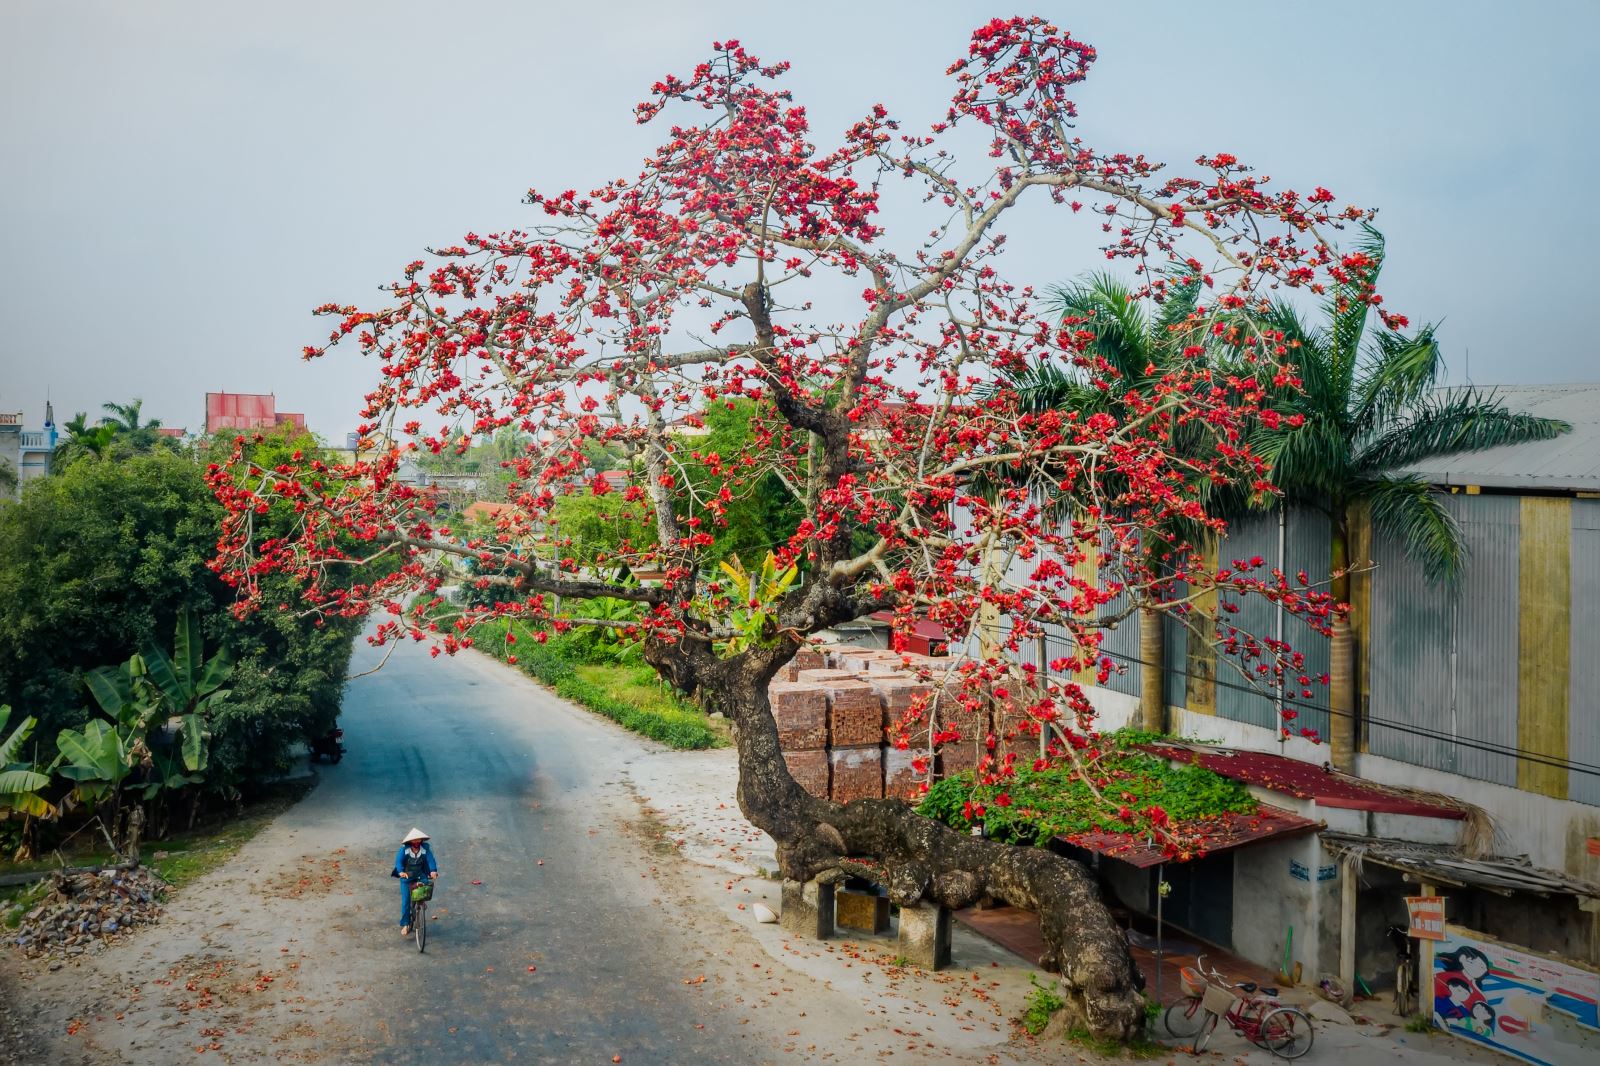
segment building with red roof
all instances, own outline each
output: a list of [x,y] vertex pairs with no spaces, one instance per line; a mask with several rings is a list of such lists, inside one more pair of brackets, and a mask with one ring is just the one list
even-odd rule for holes
[[301,413],[277,411],[275,394],[259,394],[208,392],[206,396],[206,433],[211,434],[228,431],[250,431],[271,430],[287,426],[298,432],[306,432],[306,417]]

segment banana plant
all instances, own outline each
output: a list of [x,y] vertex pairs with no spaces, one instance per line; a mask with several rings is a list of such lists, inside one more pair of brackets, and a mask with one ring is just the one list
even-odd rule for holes
[[41,818],[52,818],[58,810],[40,794],[48,786],[51,780],[47,772],[41,772],[32,760],[25,760],[22,748],[38,723],[35,717],[25,717],[7,736],[5,731],[13,709],[8,705],[0,705],[0,754],[0,811],[15,811],[23,815]]
[[149,641],[121,667],[101,667],[85,675],[89,690],[104,711],[121,725],[135,729],[142,739],[152,725],[176,718],[181,722],[183,766],[191,773],[203,771],[208,763],[207,717],[213,705],[227,697],[229,690],[222,687],[231,673],[232,663],[225,649],[206,659],[200,628],[187,608],[177,618],[172,655]]
[[92,805],[109,796],[113,798],[113,814],[119,805],[122,784],[140,760],[144,749],[142,737],[129,727],[116,725],[101,719],[94,719],[78,730],[64,729],[59,733],[57,744],[62,758],[57,773],[74,783],[74,797]]
[[775,555],[768,551],[759,570],[752,572],[746,570],[736,555],[719,565],[732,585],[732,595],[737,604],[730,612],[728,622],[736,635],[727,643],[734,652],[770,640],[774,635],[777,603],[794,584],[799,576],[798,566],[794,564],[779,572]]

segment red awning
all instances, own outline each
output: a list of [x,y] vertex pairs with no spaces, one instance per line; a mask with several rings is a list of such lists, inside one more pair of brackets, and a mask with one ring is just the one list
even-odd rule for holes
[[1225,777],[1302,799],[1312,799],[1322,806],[1382,813],[1459,820],[1465,818],[1465,811],[1446,802],[1434,803],[1404,795],[1359,779],[1313,764],[1270,753],[1207,747],[1195,748],[1162,744],[1145,745],[1143,749],[1159,757],[1198,765]]
[[[1203,836],[1205,843],[1204,854],[1213,854],[1260,842],[1320,830],[1321,823],[1301,817],[1283,809],[1262,804],[1255,814],[1225,813],[1202,824],[1190,823],[1178,827],[1178,831]],[[1056,838],[1062,841],[1141,868],[1189,860],[1167,855],[1160,843],[1152,843],[1143,835],[1096,830],[1091,832]],[[1188,859],[1200,858],[1202,854],[1193,854]]]

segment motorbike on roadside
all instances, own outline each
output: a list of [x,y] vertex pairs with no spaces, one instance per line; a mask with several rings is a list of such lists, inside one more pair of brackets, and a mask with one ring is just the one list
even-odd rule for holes
[[341,761],[345,748],[341,742],[344,730],[334,727],[321,736],[313,739],[309,745],[310,762],[314,764],[324,757],[331,763],[336,764]]

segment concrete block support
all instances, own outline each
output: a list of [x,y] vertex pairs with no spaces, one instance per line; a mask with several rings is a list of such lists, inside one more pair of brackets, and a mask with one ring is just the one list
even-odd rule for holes
[[901,907],[898,933],[899,953],[913,965],[928,971],[936,971],[951,966],[952,914],[948,908],[924,902],[910,907]]
[[787,879],[782,882],[780,923],[782,928],[793,935],[814,939],[827,939],[834,933],[835,885],[811,881],[805,883]]

